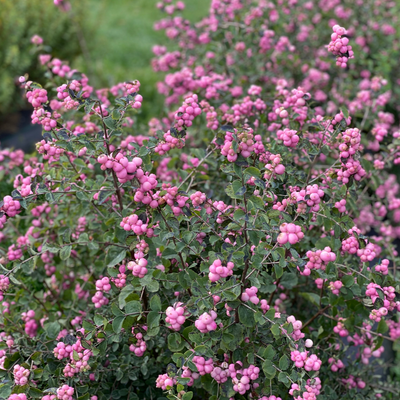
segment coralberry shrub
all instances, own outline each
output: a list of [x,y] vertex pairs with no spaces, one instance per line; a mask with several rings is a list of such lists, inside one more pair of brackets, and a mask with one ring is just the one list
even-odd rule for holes
[[[0,397],[11,400],[42,399],[84,400],[111,399],[204,399],[313,400],[398,398],[399,386],[388,378],[384,383],[376,371],[387,371],[384,344],[400,338],[398,256],[394,242],[400,235],[400,187],[392,170],[400,161],[400,135],[396,94],[384,88],[398,83],[395,71],[387,67],[388,77],[380,76],[378,50],[397,51],[394,5],[388,2],[266,2],[212,0],[209,16],[194,26],[175,14],[184,8],[183,2],[158,4],[168,17],[157,24],[180,48],[169,53],[165,47],[155,46],[154,68],[168,73],[158,87],[169,112],[141,127],[136,118],[144,101],[138,80],[124,82],[107,89],[94,90],[86,76],[47,53],[39,57],[50,79],[46,88],[21,76],[20,82],[33,109],[31,123],[43,125],[43,137],[32,156],[17,150],[1,150],[2,196],[0,221],[1,269]],[[371,11],[364,25],[362,9]]]

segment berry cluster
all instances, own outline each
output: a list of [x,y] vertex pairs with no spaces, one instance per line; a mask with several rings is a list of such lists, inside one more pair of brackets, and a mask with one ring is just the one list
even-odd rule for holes
[[[119,153],[114,157],[104,154],[99,156],[97,160],[101,165],[101,170],[111,169],[114,171],[118,179],[122,183],[127,182],[135,177],[140,180],[144,175],[143,171],[140,167],[143,163],[142,159],[138,157],[134,157],[131,161],[121,153]],[[145,192],[147,190],[144,188]]]
[[293,315],[288,317],[287,318],[287,322],[292,324],[293,328],[293,332],[291,334],[292,338],[297,341],[303,338],[304,338],[305,334],[301,332],[302,327],[302,323],[300,320],[296,320],[296,319]]
[[148,270],[146,267],[148,263],[146,259],[144,258],[139,258],[134,261],[130,261],[127,265],[127,269],[131,271],[133,275],[137,277],[142,278],[147,274]]
[[341,369],[345,368],[345,366],[341,360],[340,359],[336,359],[332,357],[331,356],[328,360],[328,361],[331,366],[332,367],[330,367],[333,372],[336,372],[340,370]]
[[20,385],[22,386],[28,383],[28,378],[30,374],[30,370],[23,367],[18,364],[17,363],[14,367],[13,371],[15,383],[16,385]]
[[[134,336],[136,340],[136,344],[131,344],[129,348],[130,351],[135,353],[135,355],[139,357],[143,356],[143,355],[147,348],[147,345],[145,341],[141,332],[135,332],[136,328],[132,326],[132,333]],[[147,326],[143,326],[142,328],[146,331],[147,330]]]
[[228,262],[226,267],[222,265],[222,261],[218,259],[213,262],[209,268],[209,275],[208,275],[211,282],[215,282],[222,278],[225,278],[232,275],[233,273],[234,263],[232,262]]
[[125,272],[126,272],[126,267],[123,263],[123,265],[119,266],[119,272],[117,276],[118,277],[112,277],[111,280],[115,285],[116,287],[121,289],[122,288],[126,285],[126,282],[127,276]]
[[181,107],[177,111],[174,116],[175,120],[175,128],[179,131],[187,127],[191,126],[195,117],[201,114],[202,111],[198,103],[198,97],[195,93],[193,95],[186,97]]
[[62,400],[73,400],[74,388],[69,386],[65,384],[61,387],[57,389],[57,399]]
[[214,368],[213,363],[213,359],[211,358],[207,359],[203,357],[199,356],[194,356],[192,360],[196,367],[200,375],[210,374],[213,370]]
[[341,133],[336,137],[339,141],[340,158],[346,159],[356,154],[360,147],[361,137],[361,133],[359,129],[355,128],[348,128],[345,132]]
[[176,382],[175,378],[171,378],[168,374],[162,374],[164,375],[159,375],[156,381],[156,386],[157,388],[161,388],[163,390],[168,390],[172,388]]
[[142,235],[146,235],[148,237],[153,237],[153,229],[149,228],[148,227],[149,220],[146,216],[133,214],[123,218],[120,225],[125,231],[132,231],[138,236]]
[[[384,275],[388,275],[389,271],[388,268],[390,263],[388,259],[383,259],[380,264],[379,264],[375,266],[375,271],[379,272]],[[1,280],[0,283],[1,285]],[[1,279],[1,275],[0,277]],[[0,288],[1,290],[1,286]]]
[[37,88],[35,89],[27,92],[26,95],[28,102],[31,103],[34,108],[38,108],[42,106],[42,104],[44,104],[48,102],[47,91],[44,89]]
[[[243,395],[250,389],[250,385],[251,381],[258,379],[260,370],[257,366],[251,365],[247,368],[243,368],[243,365],[241,361],[238,361],[234,364],[230,364],[228,369],[230,376],[232,379],[233,387],[234,391],[238,392],[239,394]],[[256,387],[258,386],[256,383]]]
[[18,200],[14,200],[12,197],[7,195],[3,199],[1,209],[8,217],[13,217],[19,213],[20,211],[21,206],[19,201]]
[[345,28],[341,27],[338,25],[334,25],[332,29],[334,33],[331,36],[331,41],[327,47],[329,52],[336,56],[336,65],[342,68],[346,68],[348,60],[354,58],[354,53],[351,46],[349,44],[349,39],[345,36],[347,32],[346,32]]
[[172,308],[171,306],[166,309],[166,313],[167,317],[165,319],[167,326],[171,329],[175,331],[179,331],[180,330],[182,325],[185,323],[187,315],[185,308],[181,302],[177,302]]
[[332,292],[333,294],[338,295],[339,295],[340,289],[342,288],[343,284],[341,281],[337,280],[338,281],[330,282],[329,284],[329,288]]
[[102,291],[97,291],[95,294],[91,299],[94,304],[95,308],[100,308],[103,306],[108,304],[109,303],[109,299],[106,297]]
[[346,320],[340,317],[338,323],[337,321],[337,325],[333,328],[333,331],[339,335],[339,336],[344,337],[348,336],[349,334],[348,330],[345,327],[344,321]]
[[[291,130],[287,128],[283,129],[285,130],[279,130],[277,131],[277,135],[278,139],[283,141],[284,146],[295,148],[297,145],[300,139],[298,135],[296,130]],[[287,115],[287,111],[285,110],[280,112],[280,115],[285,114],[283,115]]]
[[32,338],[36,336],[38,328],[38,325],[35,319],[34,319],[36,314],[34,310],[30,310],[26,312],[23,312],[21,315],[22,320],[25,322],[25,331],[28,336]]
[[322,365],[322,361],[315,355],[308,355],[309,351],[305,351],[301,352],[297,350],[293,350],[295,351],[291,351],[291,360],[296,364],[294,365],[298,368],[303,368],[303,366],[306,371],[318,371]]
[[103,291],[108,292],[111,290],[110,279],[107,277],[103,277],[103,278],[96,281],[96,290],[99,291]]
[[281,155],[277,154],[278,155],[271,154],[268,159],[268,162],[265,166],[266,170],[267,170],[264,175],[264,179],[269,180],[274,174],[278,175],[281,175],[285,173],[286,168],[285,167],[282,163],[282,159]]
[[311,271],[309,270],[319,270],[317,269],[325,270],[328,263],[336,260],[336,255],[332,252],[330,247],[325,247],[324,250],[308,251],[306,254],[309,260],[305,266],[305,270],[303,272],[304,275],[310,275]]
[[217,313],[211,309],[210,313],[205,312],[201,315],[199,317],[195,322],[195,325],[198,330],[203,333],[206,333],[217,329],[217,325],[215,321],[217,317]]
[[245,302],[249,301],[254,304],[258,304],[260,300],[259,299],[257,296],[258,289],[256,287],[252,286],[251,288],[248,288],[242,293],[241,298],[242,301]]
[[304,233],[301,231],[301,227],[292,223],[283,223],[279,228],[281,232],[278,236],[277,241],[279,244],[283,245],[289,242],[291,245],[295,244],[299,241],[304,237]]
[[341,199],[340,201],[336,202],[335,203],[335,208],[337,208],[340,213],[342,213],[346,212],[346,203],[347,203],[345,199]]

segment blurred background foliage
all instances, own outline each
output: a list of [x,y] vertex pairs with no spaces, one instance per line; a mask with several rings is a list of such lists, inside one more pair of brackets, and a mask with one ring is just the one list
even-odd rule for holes
[[[33,35],[37,34],[43,37],[48,48],[57,57],[65,59],[73,59],[81,53],[76,33],[76,24],[72,23],[69,15],[62,13],[50,1],[36,0],[0,0],[0,112],[3,117],[10,112],[22,107],[24,103],[20,91],[15,83],[19,76],[27,72],[31,79],[39,79],[42,74],[37,55],[30,40]],[[83,25],[84,11],[83,3],[77,2],[75,11],[76,15],[75,20]]]
[[[17,119],[13,113],[10,120],[10,113],[18,111],[27,106],[15,82],[19,76],[28,73],[30,79],[41,82],[45,70],[38,64],[38,56],[30,40],[32,36],[36,34],[42,37],[47,51],[57,58],[68,61],[71,66],[85,73],[90,79],[90,84],[96,88],[109,87],[119,82],[136,79],[141,82],[141,92],[146,100],[142,112],[142,121],[157,114],[162,108],[163,98],[156,93],[156,82],[162,78],[159,73],[154,73],[151,67],[152,45],[167,43],[164,32],[154,31],[153,24],[164,16],[156,7],[157,0],[71,0],[71,10],[66,13],[54,5],[52,0],[0,0],[0,132],[13,130],[9,128]],[[210,0],[187,0],[184,17],[192,21],[197,21],[207,14]]]
[[[152,70],[151,61],[153,57],[152,48],[155,44],[166,44],[167,40],[164,31],[155,31],[153,27],[155,22],[166,16],[156,8],[157,0],[118,0],[118,4],[112,0],[88,0],[86,9],[90,10],[87,15],[86,34],[91,59],[78,68],[88,72],[92,83],[96,88],[103,87],[108,87],[119,82],[137,79],[141,82],[141,93],[145,99],[142,110],[142,121],[159,114],[163,104],[163,97],[157,95],[156,84],[162,76]],[[184,17],[191,21],[198,21],[207,15],[211,0],[185,0],[185,6]]]

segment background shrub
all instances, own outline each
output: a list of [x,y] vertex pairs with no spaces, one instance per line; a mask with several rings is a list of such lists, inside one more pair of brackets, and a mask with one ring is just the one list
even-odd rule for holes
[[38,62],[38,54],[32,46],[31,38],[37,34],[44,38],[46,51],[50,51],[57,57],[74,61],[81,52],[77,35],[77,26],[82,25],[85,18],[85,8],[83,2],[73,3],[75,25],[70,14],[62,12],[57,8],[45,1],[35,0],[0,0],[0,63],[1,67],[0,74],[0,84],[2,89],[0,95],[0,118],[3,118],[12,111],[18,110],[25,104],[16,81],[21,74],[28,73],[30,77],[43,83],[43,73]]

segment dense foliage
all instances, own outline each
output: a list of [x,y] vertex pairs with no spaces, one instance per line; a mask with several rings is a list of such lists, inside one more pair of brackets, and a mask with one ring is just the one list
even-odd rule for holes
[[206,399],[313,400],[397,398],[400,392],[397,382],[379,375],[388,372],[384,343],[400,338],[398,256],[394,243],[400,236],[400,187],[392,170],[400,163],[400,133],[398,113],[399,78],[395,63],[399,50],[396,2],[360,1],[280,1],[212,0],[209,16],[194,26],[176,14],[184,10],[183,2],[158,4],[167,17],[156,24],[175,43],[169,52],[163,45],[154,47],[153,69],[167,73],[157,87],[169,113],[150,120],[147,129],[134,122],[145,100],[140,93],[140,81],[128,81],[107,89],[94,90],[85,75],[47,53],[39,56],[50,77],[46,89],[22,75],[19,80],[33,109],[32,122],[43,126],[43,140],[36,145],[37,153],[30,156],[18,151],[1,150],[1,261],[1,398],[12,400],[41,399]]

